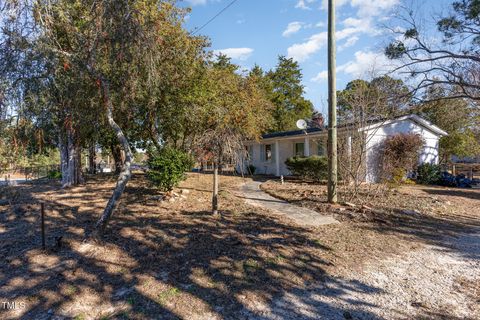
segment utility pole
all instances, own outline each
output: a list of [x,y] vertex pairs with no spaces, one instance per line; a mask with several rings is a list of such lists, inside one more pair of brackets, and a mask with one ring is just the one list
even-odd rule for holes
[[335,0],[329,0],[328,7],[328,203],[337,203],[337,168],[338,164],[337,159],[337,117],[336,110],[337,106],[336,91],[336,52],[335,29]]

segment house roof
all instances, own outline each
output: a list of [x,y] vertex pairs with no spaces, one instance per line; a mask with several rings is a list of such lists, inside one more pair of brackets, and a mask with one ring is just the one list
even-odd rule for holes
[[[374,120],[370,121],[369,120],[370,124],[358,130],[363,131],[371,130],[377,128],[399,121],[410,120],[440,136],[445,136],[449,134],[438,127],[425,119],[417,115],[413,114],[409,114],[390,119]],[[302,130],[298,130],[278,132],[270,133],[262,135],[262,139],[283,138],[310,135],[321,134],[319,133],[327,132],[327,128],[319,128],[313,127]],[[338,127],[339,129],[348,127],[352,125],[350,122],[346,124],[340,125]]]
[[327,130],[323,128],[319,128],[313,127],[315,128],[308,128],[304,130],[299,130],[287,131],[270,133],[262,135],[262,139],[276,138],[281,137],[288,137],[293,136],[302,135],[319,132]]
[[429,130],[435,134],[441,136],[446,136],[449,134],[437,126],[425,119],[415,114],[409,114],[407,115],[401,116],[388,120],[381,121],[373,123],[369,125],[359,129],[361,131],[365,131],[388,125],[395,122],[406,120],[410,120],[425,128]]

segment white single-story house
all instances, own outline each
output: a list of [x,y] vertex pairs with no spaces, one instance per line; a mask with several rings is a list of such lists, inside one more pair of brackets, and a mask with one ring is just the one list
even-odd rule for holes
[[[327,149],[327,129],[323,126],[318,127],[310,127],[304,130],[298,130],[265,134],[260,141],[247,141],[245,145],[249,155],[248,164],[255,166],[257,174],[262,174],[278,176],[287,176],[291,174],[284,163],[287,159],[294,156],[326,155]],[[365,182],[377,182],[379,177],[380,157],[380,146],[386,137],[402,133],[413,133],[418,134],[424,139],[425,144],[418,163],[428,163],[437,164],[439,159],[439,139],[448,134],[433,124],[417,115],[411,114],[392,119],[372,122],[366,126],[359,128],[357,132],[363,132],[366,139],[365,157]],[[338,126],[338,139],[345,139],[351,143],[352,135],[351,126]]]

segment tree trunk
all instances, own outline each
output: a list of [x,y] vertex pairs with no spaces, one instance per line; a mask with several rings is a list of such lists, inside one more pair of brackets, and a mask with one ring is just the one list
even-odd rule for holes
[[59,138],[60,160],[61,164],[60,164],[62,176],[62,186],[63,188],[68,187],[68,182],[70,181],[69,177],[68,166],[68,145],[63,134],[60,134]]
[[76,177],[76,148],[74,147],[73,136],[70,130],[67,133],[67,141],[68,157],[67,161],[68,165],[68,179],[67,186],[70,186],[75,185]]
[[81,149],[77,142],[75,144],[75,132],[70,128],[66,128],[66,134],[61,134],[59,139],[59,143],[61,159],[62,183],[62,188],[67,188],[72,186],[77,185],[83,181],[81,173]]
[[216,216],[218,215],[218,169],[218,164],[214,162],[213,186],[212,206],[212,214]]
[[116,206],[117,202],[123,193],[127,183],[131,177],[131,170],[130,170],[132,159],[132,153],[127,139],[122,130],[115,121],[113,117],[113,105],[110,99],[109,86],[107,82],[103,79],[99,79],[103,90],[104,100],[106,107],[106,113],[109,124],[115,133],[119,142],[125,151],[125,162],[117,180],[116,186],[100,218],[97,222],[95,228],[94,236],[99,236],[103,235],[105,229],[111,217]]
[[113,158],[114,158],[115,170],[115,174],[120,174],[121,171],[124,164],[124,157],[122,157],[122,150],[120,145],[118,144],[112,144],[111,146],[111,150]]
[[95,174],[97,173],[96,164],[96,156],[95,143],[92,143],[89,148],[89,173],[91,174]]
[[78,142],[77,142],[75,146],[75,169],[74,184],[76,185],[84,183],[84,181],[82,173],[82,157],[81,148]]

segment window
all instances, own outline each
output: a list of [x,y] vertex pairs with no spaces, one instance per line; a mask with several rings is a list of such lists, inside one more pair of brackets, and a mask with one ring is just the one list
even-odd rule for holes
[[295,148],[294,153],[295,151],[295,156],[304,156],[305,154],[305,147],[304,143],[295,143]]
[[324,145],[320,142],[318,142],[317,145],[317,155],[322,156],[323,156],[327,153],[325,153],[325,149]]
[[260,156],[261,161],[266,162],[270,162],[273,158],[273,145],[271,144],[266,144],[261,146],[261,158]]
[[271,144],[267,144],[265,145],[264,146],[264,161],[271,161],[272,159],[272,146]]

